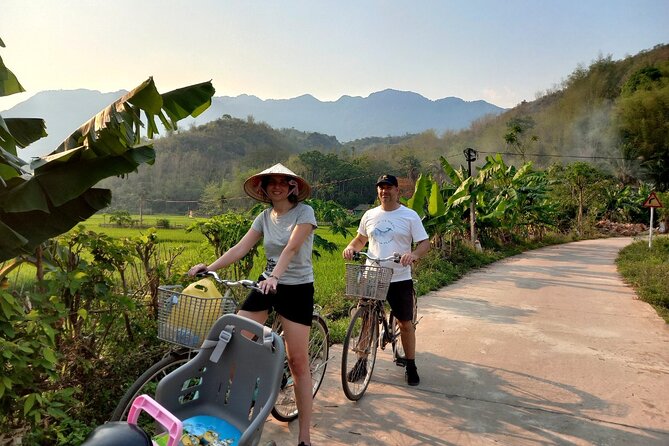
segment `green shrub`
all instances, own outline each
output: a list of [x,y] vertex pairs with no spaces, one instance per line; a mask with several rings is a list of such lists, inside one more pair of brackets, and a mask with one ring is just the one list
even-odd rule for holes
[[653,239],[652,248],[649,248],[647,240],[638,241],[627,246],[621,250],[616,261],[619,273],[623,276],[624,280],[633,286],[640,299],[652,305],[665,320],[669,323],[669,274],[669,237],[662,236]]
[[[70,417],[67,410],[78,403],[73,397],[75,389],[60,386],[58,374],[59,355],[56,345],[57,330],[53,327],[63,314],[63,307],[53,304],[50,300],[38,295],[18,299],[11,293],[0,291],[0,350],[2,357],[0,364],[0,433],[7,434],[28,428],[32,435],[43,439],[33,444],[50,444],[45,435],[47,426],[66,422]],[[33,308],[28,310],[25,306],[28,301]]]
[[170,220],[165,218],[161,218],[156,220],[156,226],[157,228],[168,229],[171,227],[170,224]]

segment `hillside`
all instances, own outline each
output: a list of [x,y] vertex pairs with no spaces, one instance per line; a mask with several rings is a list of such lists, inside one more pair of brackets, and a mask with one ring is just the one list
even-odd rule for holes
[[568,163],[580,160],[590,162],[610,171],[625,181],[645,176],[649,168],[656,169],[656,184],[663,177],[669,182],[669,127],[669,45],[659,45],[651,49],[618,61],[600,56],[587,67],[580,66],[560,85],[548,90],[537,100],[524,103],[501,114],[480,119],[467,130],[460,132],[448,132],[442,135],[427,132],[405,141],[402,147],[387,147],[392,153],[405,153],[408,149],[423,162],[430,162],[443,155],[452,162],[466,164],[462,151],[469,146],[481,152],[476,165],[482,164],[486,153],[502,152],[512,162],[532,161],[539,166],[547,166],[556,162]]
[[[113,190],[112,209],[123,209],[138,212],[141,201],[144,213],[182,213],[197,207],[204,190],[209,186],[214,196],[237,200],[245,196],[241,189],[242,181],[250,175],[277,162],[286,163],[288,159],[309,151],[328,153],[335,158],[339,155],[348,156],[348,149],[331,136],[313,132],[302,132],[292,129],[277,130],[264,123],[259,123],[251,118],[243,120],[227,116],[205,124],[160,138],[154,144],[156,151],[156,160],[153,166],[142,165],[137,173],[131,174],[124,178],[109,178],[99,185]],[[361,152],[376,145],[387,146],[407,138],[372,138],[354,142]],[[234,201],[233,206],[245,205]],[[334,168],[332,161],[328,167]]]

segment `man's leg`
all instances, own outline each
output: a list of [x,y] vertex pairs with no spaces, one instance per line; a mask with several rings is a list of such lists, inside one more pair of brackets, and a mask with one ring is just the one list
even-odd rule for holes
[[400,331],[402,343],[404,349],[406,360],[406,370],[405,374],[408,384],[412,386],[417,386],[420,382],[420,380],[415,362],[416,341],[415,332],[415,327],[411,319],[407,321],[399,321]]

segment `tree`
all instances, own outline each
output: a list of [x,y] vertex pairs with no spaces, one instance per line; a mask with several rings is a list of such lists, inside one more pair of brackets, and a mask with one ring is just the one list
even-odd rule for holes
[[669,62],[665,62],[658,67],[644,67],[631,76],[623,88],[623,94],[617,105],[617,116],[624,152],[630,158],[636,158],[640,159],[645,178],[654,183],[657,189],[662,191],[669,190],[669,124]]
[[[214,90],[211,81],[159,94],[153,80],[150,78],[103,110],[74,132],[51,154],[33,161],[30,165],[32,173],[23,168],[27,164],[17,156],[17,147],[22,148],[44,136],[44,121],[37,119],[0,119],[0,238],[0,261],[10,259],[20,254],[30,254],[43,242],[70,229],[110,203],[111,191],[94,187],[100,180],[112,176],[122,176],[136,170],[139,165],[145,163],[151,164],[155,159],[155,151],[148,141],[158,133],[156,117],[167,130],[176,128],[176,122],[188,116],[197,116],[210,105]],[[24,90],[0,59],[0,79],[8,79],[0,84],[0,95],[7,96]]]
[[399,163],[403,171],[412,182],[415,183],[420,175],[421,168],[421,164],[419,159],[412,155],[406,155],[400,159]]
[[529,116],[522,116],[518,117],[514,117],[506,123],[507,130],[503,137],[506,144],[522,156],[522,159],[525,160],[525,155],[532,142],[538,141],[538,136],[534,135],[528,135],[528,132],[535,127],[535,122],[533,118]]
[[576,162],[565,166],[553,166],[549,171],[550,175],[557,179],[554,191],[557,197],[567,205],[571,204],[576,207],[576,230],[579,235],[583,234],[585,229],[584,218],[587,212],[591,207],[595,207],[597,199],[601,191],[601,187],[605,178],[603,174],[593,166],[584,162]]

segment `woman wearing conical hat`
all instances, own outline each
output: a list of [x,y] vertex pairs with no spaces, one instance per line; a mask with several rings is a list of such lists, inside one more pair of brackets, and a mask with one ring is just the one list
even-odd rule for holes
[[312,256],[313,234],[317,225],[313,209],[301,202],[310,195],[311,188],[305,180],[280,163],[246,179],[243,190],[251,197],[271,205],[256,217],[250,229],[238,243],[209,265],[199,264],[192,267],[188,274],[193,275],[205,270],[215,270],[226,267],[241,259],[262,239],[267,261],[266,267],[258,283],[262,292],[252,291],[242,305],[239,314],[264,324],[271,310],[276,311],[281,319],[289,364],[294,381],[299,427],[298,445],[310,445],[310,425],[312,409],[312,387],[308,353],[308,339],[311,325],[314,297]]

